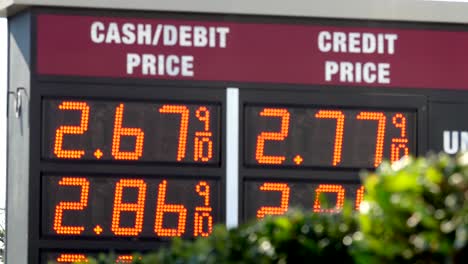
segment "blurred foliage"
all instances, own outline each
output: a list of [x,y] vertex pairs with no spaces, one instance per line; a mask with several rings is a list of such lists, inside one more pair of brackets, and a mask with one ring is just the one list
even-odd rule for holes
[[[385,162],[373,173],[364,173],[363,178],[366,189],[366,194],[359,213],[352,213],[351,206],[347,205],[341,214],[321,214],[305,213],[295,210],[284,216],[267,218],[262,221],[254,222],[229,230],[222,226],[217,226],[210,237],[187,241],[175,239],[169,247],[161,249],[155,253],[137,257],[134,263],[138,264],[221,263],[253,263],[257,264],[280,263],[328,262],[333,263],[468,263],[468,153],[454,158],[444,155],[430,155],[425,158],[409,158],[392,164]],[[88,262],[97,264],[116,263],[107,256]]]
[[382,164],[375,173],[371,173],[364,176],[366,195],[359,214],[360,229],[363,234],[363,238],[359,244],[360,248],[355,256],[358,263],[451,263],[455,261],[459,263],[468,263],[465,255],[467,250],[468,218],[468,153],[451,159],[448,155],[430,155],[425,158],[408,158],[393,164],[386,162]]
[[[187,241],[175,238],[168,249],[162,249],[155,253],[136,257],[133,263],[144,264],[169,264],[188,263],[192,264],[201,263],[213,264],[230,263],[250,263],[254,264],[273,263],[300,263],[306,260],[323,262],[330,261],[336,263],[353,261],[347,249],[346,241],[351,241],[350,235],[356,230],[356,224],[351,217],[346,216],[351,214],[320,215],[311,213],[305,214],[298,210],[289,211],[285,216],[272,218],[268,217],[264,220],[245,225],[235,229],[228,230],[222,225],[216,226],[209,238],[200,238],[193,241]],[[96,260],[92,260],[88,263],[95,264],[116,263],[111,256],[101,256]]]

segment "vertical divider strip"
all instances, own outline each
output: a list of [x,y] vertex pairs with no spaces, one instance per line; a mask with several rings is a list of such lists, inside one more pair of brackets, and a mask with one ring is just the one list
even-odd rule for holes
[[238,226],[238,217],[239,185],[239,165],[238,161],[239,157],[239,89],[237,88],[228,87],[226,90],[226,99],[227,103],[226,118],[227,129],[226,140],[227,141],[226,146],[226,187],[226,226],[230,228]]

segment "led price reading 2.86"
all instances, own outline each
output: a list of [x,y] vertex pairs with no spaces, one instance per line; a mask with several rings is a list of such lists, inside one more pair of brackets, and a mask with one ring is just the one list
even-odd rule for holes
[[[65,236],[122,237],[154,237],[207,236],[211,233],[214,222],[218,216],[216,199],[213,206],[212,197],[217,197],[217,185],[204,180],[174,180],[143,178],[56,176],[46,176],[44,188],[46,195],[44,230],[48,234]],[[183,197],[179,196],[183,192]]]

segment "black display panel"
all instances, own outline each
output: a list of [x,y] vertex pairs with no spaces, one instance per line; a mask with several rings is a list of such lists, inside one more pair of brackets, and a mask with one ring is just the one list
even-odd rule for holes
[[220,106],[213,104],[188,104],[173,102],[144,102],[122,101],[109,101],[66,99],[44,99],[43,104],[43,116],[42,120],[43,138],[42,157],[48,159],[123,161],[164,162],[182,164],[208,164],[217,165],[220,161]]
[[43,235],[59,237],[91,237],[96,239],[105,238],[143,238],[160,239],[176,237],[190,237],[207,236],[211,233],[213,225],[219,221],[221,214],[220,207],[222,198],[220,191],[219,181],[200,178],[196,179],[183,179],[147,177],[83,176],[58,176],[42,175],[42,213],[41,228]]
[[453,155],[459,152],[463,152],[468,150],[468,122],[453,117],[459,116],[465,119],[465,117],[459,113],[467,113],[468,109],[468,104],[456,103],[451,103],[431,102],[429,106],[430,114],[433,118],[430,123],[429,131],[429,135],[431,139],[429,143],[429,148],[432,150],[437,152],[442,151],[448,154]]
[[358,209],[363,198],[364,191],[364,187],[357,183],[352,183],[321,181],[317,180],[304,182],[300,181],[266,180],[246,180],[244,184],[243,214],[245,219],[261,219],[268,215],[282,215],[292,208],[301,208],[318,213],[335,213],[340,211],[343,207],[345,199],[353,203],[354,208]]
[[267,166],[312,167],[329,168],[373,168],[378,166],[383,159],[398,160],[402,157],[416,152],[416,112],[379,109],[357,108],[297,107],[286,107],[270,105],[266,106],[246,105],[244,109],[245,165],[250,166],[258,165]]

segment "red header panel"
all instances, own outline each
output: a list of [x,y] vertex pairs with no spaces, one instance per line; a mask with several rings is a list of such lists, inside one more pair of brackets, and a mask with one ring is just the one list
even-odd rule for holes
[[136,78],[182,80],[225,81],[368,86],[419,88],[468,89],[468,32],[360,27],[346,27],[290,24],[272,24],[161,19],[152,19],[40,14],[37,23],[37,73],[43,75],[55,75],[124,78]]

